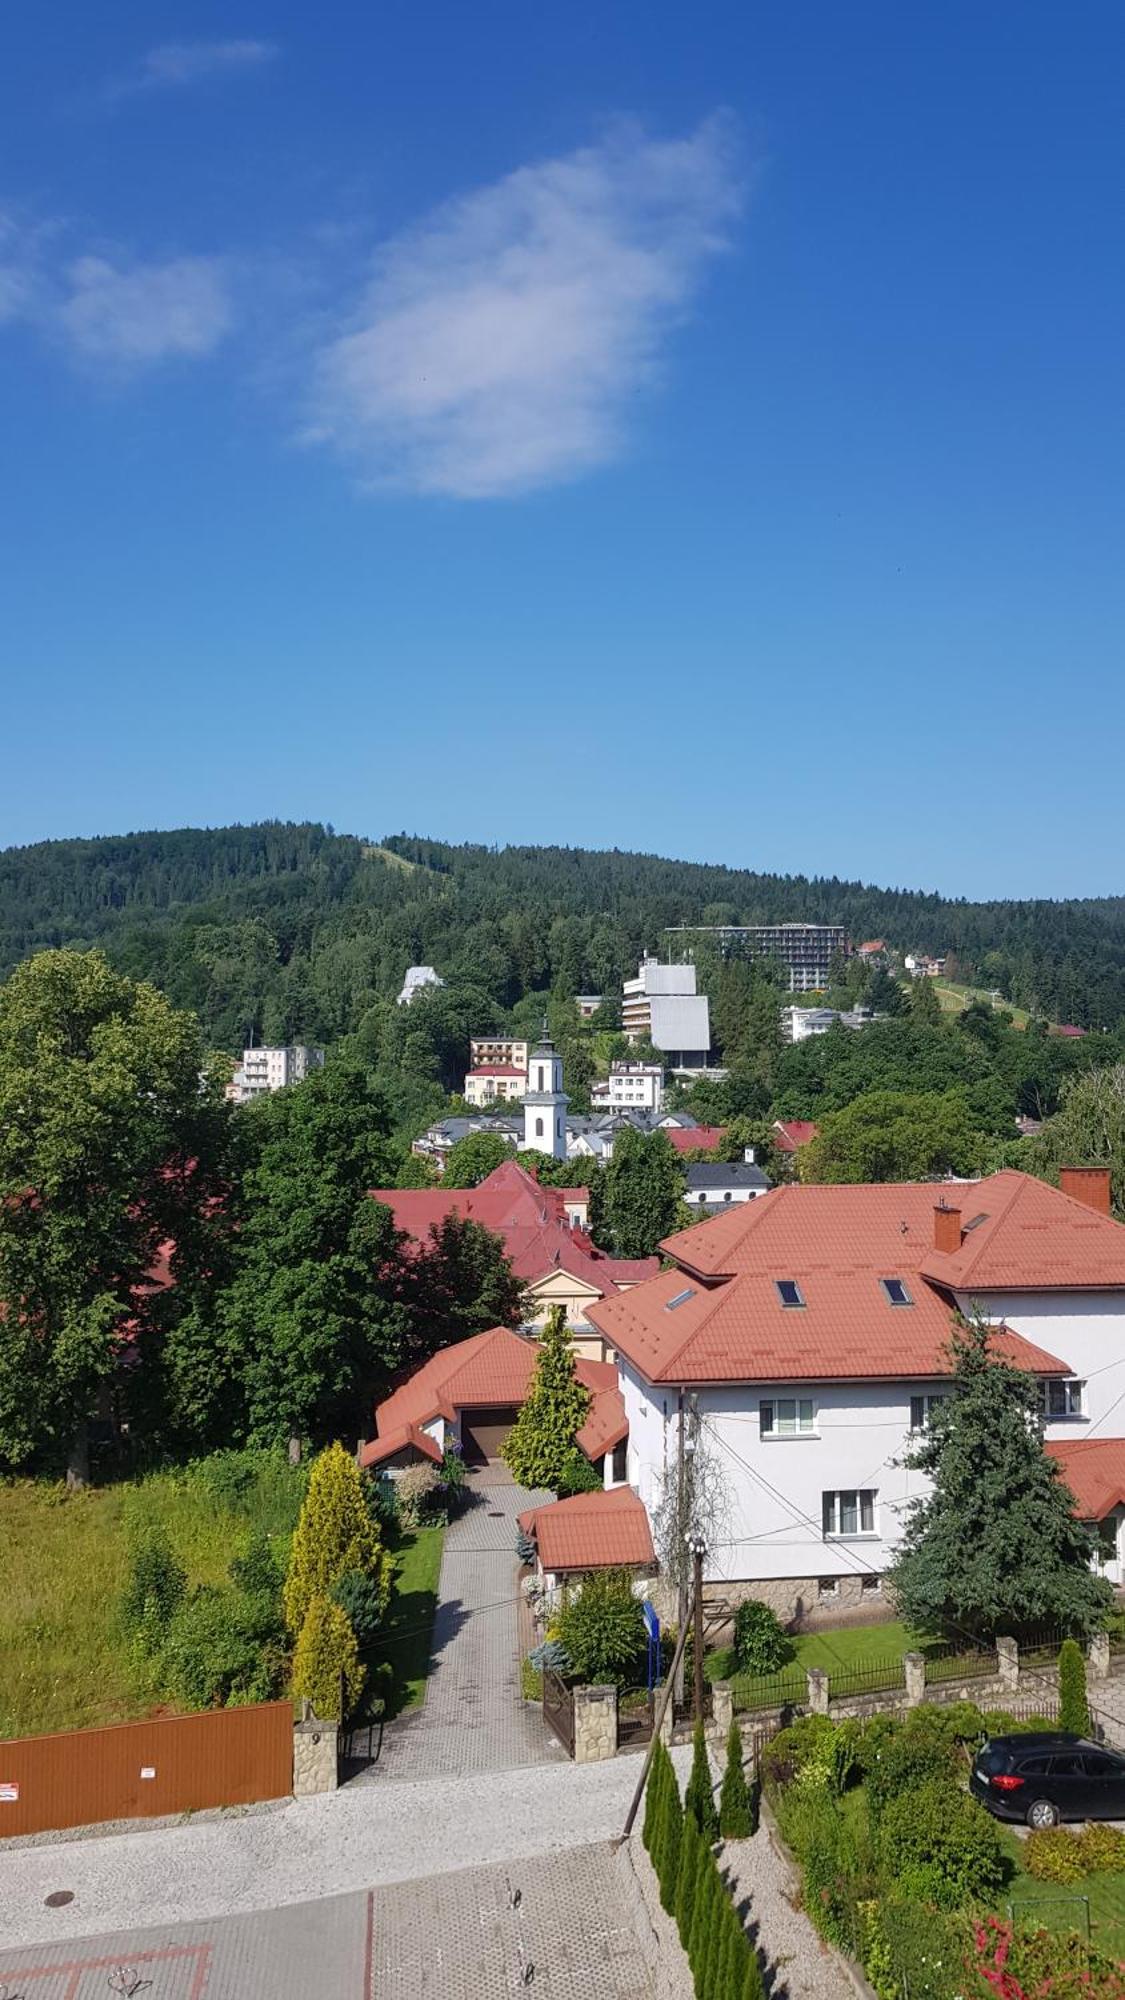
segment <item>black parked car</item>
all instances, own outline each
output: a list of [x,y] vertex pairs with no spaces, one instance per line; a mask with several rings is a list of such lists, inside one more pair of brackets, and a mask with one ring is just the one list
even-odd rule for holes
[[1052,1827],[1062,1820],[1125,1819],[1125,1756],[1077,1736],[1054,1731],[991,1737],[976,1755],[970,1785],[971,1793],[1000,1819],[1023,1822],[1036,1829]]

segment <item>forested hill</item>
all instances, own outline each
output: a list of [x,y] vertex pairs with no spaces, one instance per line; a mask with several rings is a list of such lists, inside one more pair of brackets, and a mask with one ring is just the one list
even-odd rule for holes
[[488,995],[498,1013],[534,989],[614,991],[668,924],[796,920],[841,921],[855,939],[881,935],[897,946],[955,955],[961,973],[1050,1018],[1097,1026],[1125,1020],[1125,899],[973,903],[825,878],[766,875],[651,856],[565,848],[453,846],[400,834],[377,846],[318,825],[269,824],[54,842],[0,852],[0,967],[5,971],[35,949],[66,943],[98,943],[123,970],[155,980],[179,1003],[198,1008],[215,1043],[236,1050],[252,1032],[271,1041],[303,1036],[330,1041],[357,1028],[367,1013],[394,998],[408,962],[433,962],[444,976]]

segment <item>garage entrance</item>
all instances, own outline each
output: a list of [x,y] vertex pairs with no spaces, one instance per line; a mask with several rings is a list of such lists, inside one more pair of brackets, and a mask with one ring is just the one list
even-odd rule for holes
[[461,1423],[464,1463],[469,1466],[496,1468],[501,1473],[507,1471],[499,1455],[501,1446],[507,1437],[519,1412],[519,1405],[498,1405],[463,1411]]

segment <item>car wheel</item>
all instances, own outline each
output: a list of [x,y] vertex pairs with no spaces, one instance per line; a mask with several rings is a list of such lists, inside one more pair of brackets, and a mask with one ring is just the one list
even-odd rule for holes
[[1058,1809],[1052,1802],[1040,1798],[1032,1804],[1027,1813],[1027,1821],[1030,1827],[1036,1830],[1043,1830],[1055,1827],[1059,1824],[1060,1816]]

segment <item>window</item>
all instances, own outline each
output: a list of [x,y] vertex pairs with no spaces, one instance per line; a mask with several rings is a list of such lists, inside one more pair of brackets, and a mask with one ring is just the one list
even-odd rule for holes
[[543,1136],[544,1126],[542,1118],[536,1118],[535,1125],[535,1135],[539,1137]]
[[696,1295],[693,1287],[689,1287],[682,1290],[665,1302],[665,1310],[673,1311]]
[[1040,1385],[1040,1400],[1043,1416],[1049,1420],[1061,1419],[1082,1415],[1084,1411],[1084,1398],[1085,1382],[1077,1379],[1044,1381]]
[[875,1508],[876,1494],[873,1489],[845,1489],[822,1493],[822,1524],[824,1539],[875,1535]]
[[790,1279],[775,1280],[775,1287],[782,1305],[789,1308],[804,1307],[805,1301],[797,1281]]
[[816,1407],[812,1398],[779,1398],[760,1402],[760,1432],[763,1437],[780,1437],[816,1434]]
[[881,1595],[882,1580],[879,1575],[869,1574],[863,1574],[860,1580],[861,1595]]
[[887,1300],[893,1306],[911,1306],[913,1301],[903,1280],[898,1277],[885,1278],[880,1281]]
[[839,1584],[837,1578],[821,1578],[818,1582],[818,1598],[822,1600],[836,1598],[839,1594]]
[[910,1430],[916,1432],[924,1430],[935,1408],[948,1400],[948,1392],[930,1394],[914,1395],[910,1397]]

